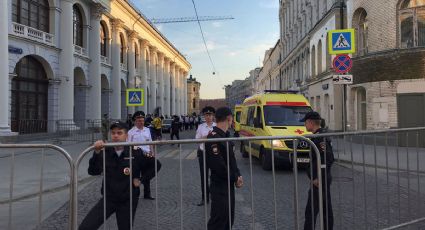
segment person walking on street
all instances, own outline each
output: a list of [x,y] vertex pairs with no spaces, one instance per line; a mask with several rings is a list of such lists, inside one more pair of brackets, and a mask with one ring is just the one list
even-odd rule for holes
[[108,136],[109,132],[108,133],[110,126],[110,122],[108,116],[108,114],[104,114],[102,119],[101,124],[102,139],[103,141],[107,141],[108,140]]
[[161,133],[162,125],[162,121],[160,117],[159,118],[158,114],[155,114],[154,119],[152,122],[153,127],[154,131],[154,140],[161,140],[162,138],[162,131]]
[[[201,183],[202,199],[198,206],[202,206],[209,202],[210,195],[208,179],[209,175],[209,169],[203,165],[207,163],[204,160],[204,148],[205,150],[204,144],[199,144],[197,154],[199,164]],[[213,127],[217,125],[213,122],[213,118],[216,110],[212,107],[208,106],[204,108],[203,107],[202,112],[205,118],[206,122],[198,126],[196,133],[195,139],[206,139],[209,133],[213,131]],[[206,195],[205,193],[204,184],[206,187]]]
[[[93,230],[97,229],[103,224],[104,218],[104,207],[106,211],[106,220],[114,213],[116,214],[117,224],[119,230],[128,230],[132,224],[129,219],[131,214],[134,223],[135,212],[138,204],[140,191],[139,188],[141,182],[139,181],[140,170],[138,162],[140,155],[134,152],[130,155],[130,147],[104,147],[105,142],[101,140],[94,143],[94,152],[89,162],[88,174],[95,176],[104,173],[106,184],[102,183],[101,193],[102,197],[90,211],[83,220],[79,227],[79,230]],[[126,142],[128,135],[128,128],[126,124],[122,122],[115,122],[110,126],[112,143]],[[130,196],[130,186],[132,191],[132,196]],[[130,178],[132,178],[132,184],[130,185]],[[103,206],[106,201],[106,208]],[[130,204],[132,213],[130,214]],[[105,150],[104,155],[102,150]],[[102,166],[105,165],[105,170]]]
[[[211,211],[210,218],[208,222],[208,230],[229,230],[233,227],[235,212],[235,187],[240,189],[243,185],[243,180],[237,165],[233,150],[235,145],[231,142],[209,142],[205,144],[207,159],[207,167],[211,169],[211,184],[210,188],[211,194]],[[226,138],[230,137],[230,133],[228,131],[232,123],[233,118],[231,110],[225,106],[216,110],[215,117],[217,123],[212,132],[208,135],[207,139],[222,138]],[[230,148],[226,148],[228,144]]]
[[[155,159],[155,153],[152,146],[146,145],[136,146],[133,148],[141,152],[141,156],[139,165],[141,172],[141,182],[144,187],[144,199],[153,200],[155,199],[151,196],[150,181],[156,176],[155,169],[155,161],[157,166],[157,172],[159,172],[161,168],[161,163]],[[134,113],[133,118],[135,125],[129,132],[128,137],[128,142],[141,142],[152,141],[150,129],[145,127],[144,124],[145,115],[143,111],[138,111]]]
[[170,137],[172,141],[174,136],[178,140],[180,140],[179,135],[180,129],[180,125],[179,118],[178,116],[174,116],[171,124],[171,132]]
[[[319,210],[319,181],[317,173],[317,161],[320,160],[321,164],[326,166],[321,169],[322,196],[323,204],[323,221],[325,230],[332,230],[334,221],[331,199],[330,187],[332,180],[331,171],[331,167],[334,161],[334,157],[331,140],[325,137],[316,137],[311,139],[320,151],[320,159],[317,159],[316,154],[312,151],[311,158],[312,156],[311,169],[307,169],[307,174],[312,183],[308,195],[308,199],[305,211],[305,217],[304,230],[314,230],[317,217]],[[299,121],[305,122],[305,126],[308,132],[315,134],[326,133],[325,129],[321,128],[322,119],[319,113],[315,112],[308,112],[302,120]]]

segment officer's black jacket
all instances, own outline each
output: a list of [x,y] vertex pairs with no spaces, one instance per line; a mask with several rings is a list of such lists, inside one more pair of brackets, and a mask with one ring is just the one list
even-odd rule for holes
[[[321,159],[321,164],[324,164],[325,157],[323,149],[321,148],[321,144],[322,142],[326,142],[326,171],[322,167],[322,178],[324,179],[326,173],[327,178],[330,179],[331,177],[331,167],[334,161],[334,157],[331,140],[329,138],[325,137],[314,137],[316,138],[311,138],[311,141],[316,145],[319,150]],[[317,179],[317,160],[315,152],[312,149],[312,159],[311,170],[310,169],[310,168],[307,170],[308,176],[311,180]],[[324,133],[327,131],[324,129],[320,128],[313,134],[319,134]],[[314,176],[311,176],[311,171],[312,169],[312,175]]]
[[[228,176],[227,159],[227,147],[226,142],[209,142],[205,144],[207,157],[206,159],[208,168],[212,169],[211,170],[211,182],[217,184],[222,185],[227,187]],[[236,182],[238,177],[241,176],[239,169],[238,169],[234,153],[234,146],[233,142],[229,142],[229,156],[230,160],[229,163],[230,179],[230,183],[232,186]],[[230,132],[225,133],[224,131],[217,127],[213,127],[213,131],[207,136],[208,139],[215,138],[223,138],[230,137]]]
[[[105,163],[106,171],[105,169],[106,177],[106,199],[113,201],[125,201],[129,200],[130,190],[129,188],[130,184],[130,180],[129,175],[125,175],[124,171],[126,168],[130,168],[129,147],[126,146],[120,156],[118,157],[114,147],[109,147],[105,148],[105,156],[106,160]],[[103,150],[97,154],[94,152],[89,162],[88,175],[99,175],[103,173]],[[140,178],[140,167],[141,155],[139,151],[134,150],[132,153],[132,178]],[[138,197],[140,192],[139,188],[134,187],[132,182],[133,193],[133,197]],[[102,181],[102,188],[101,190],[102,196],[104,191],[104,185]]]

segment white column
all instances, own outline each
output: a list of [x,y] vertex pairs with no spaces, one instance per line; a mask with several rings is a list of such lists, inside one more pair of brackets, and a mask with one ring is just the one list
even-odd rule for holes
[[181,71],[180,67],[178,67],[176,72],[177,80],[177,101],[178,99],[177,103],[178,109],[179,114],[183,114],[182,103],[182,90],[181,92],[182,86],[181,75]]
[[121,72],[120,63],[120,40],[119,31],[122,25],[122,21],[118,19],[114,19],[112,22],[112,35],[111,62],[112,68],[111,87],[112,91],[110,100],[111,108],[111,113],[110,118],[115,119],[121,119],[121,91],[120,76]]
[[174,68],[175,88],[174,86],[175,96],[175,110],[178,115],[183,115],[180,113],[179,106],[179,76],[177,63]]
[[165,115],[165,109],[164,96],[165,98],[164,91],[164,54],[159,52],[158,53],[158,73],[157,80],[159,84],[158,85],[158,97],[159,95],[158,103],[158,107],[160,107],[161,108],[160,113]]
[[187,113],[185,110],[185,104],[187,104],[187,102],[185,100],[185,83],[184,85],[185,78],[183,69],[182,68],[180,72],[181,74],[181,105],[182,113],[188,114]]
[[170,90],[171,96],[170,100],[171,106],[171,114],[174,115],[178,115],[176,111],[176,108],[175,103],[176,105],[175,98],[176,98],[175,91],[175,63],[171,63],[170,61],[170,69],[171,87],[171,92]]
[[157,95],[156,90],[157,90],[156,86],[157,76],[157,64],[155,61],[156,54],[157,50],[155,47],[150,47],[150,88],[150,97],[148,98],[150,105],[150,110],[149,108],[150,113],[153,113],[157,106]]
[[61,83],[59,87],[59,100],[58,105],[59,119],[73,119],[74,107],[74,55],[73,32],[73,0],[62,0],[61,3],[61,10],[62,10],[60,22],[61,23],[60,30],[60,48],[62,49],[60,53],[60,61],[59,65],[60,77]]
[[140,64],[141,68],[142,86],[143,90],[144,88],[144,101],[143,110],[146,114],[148,112],[147,103],[148,98],[147,91],[148,81],[146,61],[147,56],[146,58],[145,56],[148,43],[148,41],[146,40],[142,40],[141,45]]
[[[129,89],[135,88],[135,62],[137,61],[135,58],[135,48],[134,43],[137,36],[137,32],[133,31],[131,31],[129,37],[128,42],[129,46],[128,59],[128,69],[129,73],[128,77],[127,88],[131,88]],[[128,113],[132,115],[135,111],[135,107],[129,107],[128,109]]]
[[170,84],[170,60],[169,58],[165,58],[164,63],[164,79],[165,85],[164,83],[165,89],[165,111],[164,109],[165,114],[169,115],[170,117],[172,114],[172,112],[170,110],[171,97]]
[[90,75],[88,78],[89,84],[91,87],[89,90],[89,100],[90,106],[88,106],[88,118],[90,119],[97,120],[101,119],[101,89],[100,56],[100,20],[103,10],[100,4],[93,4],[91,10],[92,10],[90,24],[91,28],[90,41],[90,48],[89,53],[91,61],[89,66],[90,70]]
[[183,81],[184,85],[184,113],[187,113],[188,111],[188,95],[187,80],[187,73],[184,73],[184,83]]
[[6,135],[11,132],[9,121],[9,95],[10,91],[9,76],[9,67],[8,44],[8,32],[7,34],[9,24],[8,15],[10,14],[8,1],[0,1],[0,31],[4,31],[0,35],[0,105],[4,108],[0,110],[0,135]]

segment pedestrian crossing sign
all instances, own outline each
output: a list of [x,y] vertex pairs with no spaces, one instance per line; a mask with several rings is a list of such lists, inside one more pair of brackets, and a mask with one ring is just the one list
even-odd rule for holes
[[343,30],[333,30],[328,32],[328,40],[329,54],[337,55],[338,54],[350,54],[355,53],[355,30],[353,29],[345,29]]
[[143,106],[144,104],[144,90],[142,89],[127,89],[126,92],[126,106]]

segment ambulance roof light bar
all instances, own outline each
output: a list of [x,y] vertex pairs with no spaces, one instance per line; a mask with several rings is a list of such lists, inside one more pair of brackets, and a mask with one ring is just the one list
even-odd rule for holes
[[264,90],[264,93],[278,93],[293,94],[298,94],[299,92],[300,91],[292,90]]

